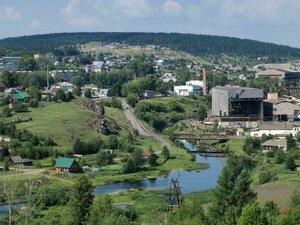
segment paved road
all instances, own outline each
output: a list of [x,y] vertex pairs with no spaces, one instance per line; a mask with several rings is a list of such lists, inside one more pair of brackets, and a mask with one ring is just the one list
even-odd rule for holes
[[132,108],[127,104],[125,100],[122,100],[122,106],[123,112],[126,118],[129,122],[132,128],[137,129],[139,131],[139,135],[146,137],[154,137],[154,136],[150,131],[146,129],[143,125],[135,116]]
[[160,134],[150,131],[138,120],[134,114],[133,110],[126,102],[126,100],[122,99],[121,102],[122,102],[122,106],[123,112],[125,116],[131,125],[131,127],[138,130],[140,135],[144,137],[151,138],[153,138],[159,141],[162,145],[166,145],[169,149],[171,147],[170,143],[163,137]]

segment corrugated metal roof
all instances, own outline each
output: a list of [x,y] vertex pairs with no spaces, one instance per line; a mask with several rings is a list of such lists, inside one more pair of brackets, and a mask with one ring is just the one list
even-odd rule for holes
[[68,158],[61,157],[56,160],[55,168],[66,168],[70,169],[75,160],[76,159]]
[[12,95],[18,100],[22,100],[26,98],[30,98],[29,94],[26,92],[20,92]]
[[271,146],[276,147],[278,146],[283,147],[287,147],[287,140],[285,139],[272,139],[270,140],[269,140],[263,143],[262,146]]

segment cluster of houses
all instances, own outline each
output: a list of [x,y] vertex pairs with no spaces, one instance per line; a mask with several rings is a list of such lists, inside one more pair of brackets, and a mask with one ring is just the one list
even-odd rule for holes
[[11,72],[16,71],[18,70],[18,66],[21,60],[21,57],[4,57],[0,59],[0,72],[5,71],[9,71]]

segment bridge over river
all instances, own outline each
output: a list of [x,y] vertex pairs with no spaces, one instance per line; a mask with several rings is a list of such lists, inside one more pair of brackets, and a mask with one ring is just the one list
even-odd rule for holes
[[227,141],[231,138],[226,135],[222,134],[176,134],[175,137],[176,139],[180,139],[189,141],[193,141],[210,140]]

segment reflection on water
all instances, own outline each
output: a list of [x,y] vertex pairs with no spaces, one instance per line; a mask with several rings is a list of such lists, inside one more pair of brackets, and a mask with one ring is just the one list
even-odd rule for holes
[[[138,180],[131,181],[111,184],[105,185],[97,186],[94,193],[95,195],[109,193],[117,192],[121,191],[126,192],[131,189],[156,189],[161,190],[169,188],[171,179],[178,179],[183,193],[187,193],[205,190],[212,188],[216,186],[218,177],[221,172],[223,167],[226,160],[221,158],[213,158],[215,157],[204,158],[197,154],[195,161],[198,163],[205,163],[209,165],[209,167],[207,170],[195,171],[173,171],[164,176],[156,178],[146,178]],[[182,141],[186,149],[190,151],[196,151],[196,147],[186,141]]]

